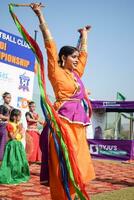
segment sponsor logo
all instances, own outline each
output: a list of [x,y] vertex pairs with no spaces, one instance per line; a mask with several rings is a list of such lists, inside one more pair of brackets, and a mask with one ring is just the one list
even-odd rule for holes
[[119,157],[119,156],[123,157],[121,156],[126,156],[128,154],[127,151],[119,149],[118,149],[117,145],[111,145],[95,144],[90,144],[90,153],[93,155],[104,155],[111,156],[115,156]]
[[103,102],[103,107],[107,107],[120,106],[120,104],[115,101],[116,102]]
[[29,83],[30,79],[29,76],[26,76],[25,73],[19,76],[20,81],[19,86],[19,90],[28,91],[29,91]]
[[17,107],[21,109],[25,109],[28,108],[28,100],[26,98],[22,97],[18,97],[17,102]]
[[8,79],[8,73],[2,72],[0,70],[0,80],[7,81]]
[[13,82],[13,76],[12,78],[10,74],[6,72],[0,71],[0,81],[8,82],[9,83]]
[[90,144],[90,153],[94,155],[98,155],[99,153],[99,149],[98,145]]

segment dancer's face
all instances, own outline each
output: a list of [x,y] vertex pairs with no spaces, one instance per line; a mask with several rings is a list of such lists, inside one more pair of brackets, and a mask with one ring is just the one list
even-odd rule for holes
[[13,117],[13,121],[16,123],[20,122],[21,118],[21,113],[19,114],[18,115]]
[[64,69],[67,69],[71,71],[77,67],[79,61],[78,56],[79,58],[79,52],[77,51],[76,50],[73,54],[69,55],[66,57],[64,57],[64,63],[65,61]]
[[21,114],[20,114],[16,117],[16,121],[19,122],[20,122],[21,118]]
[[36,104],[32,104],[29,106],[29,110],[32,112],[35,111],[36,106],[34,105]]
[[9,94],[5,96],[4,99],[4,103],[9,104],[10,104],[11,100],[11,95]]

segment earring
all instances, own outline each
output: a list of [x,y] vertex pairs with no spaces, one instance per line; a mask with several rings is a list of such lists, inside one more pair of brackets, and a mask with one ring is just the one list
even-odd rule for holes
[[65,65],[65,61],[63,59],[62,61],[62,67],[66,66]]

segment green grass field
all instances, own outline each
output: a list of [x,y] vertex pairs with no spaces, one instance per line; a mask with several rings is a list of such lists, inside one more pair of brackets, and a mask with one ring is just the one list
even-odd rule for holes
[[99,194],[96,195],[92,196],[91,195],[91,200],[134,200],[134,187],[129,187],[124,189],[118,190],[117,190],[110,192],[106,192],[102,194],[103,193]]

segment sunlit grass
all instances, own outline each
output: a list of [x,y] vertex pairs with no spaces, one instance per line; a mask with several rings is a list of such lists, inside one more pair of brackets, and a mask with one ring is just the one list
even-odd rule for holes
[[123,189],[119,190],[115,190],[111,192],[106,192],[102,194],[103,193],[95,195],[91,197],[91,200],[134,200],[134,187],[130,187]]

